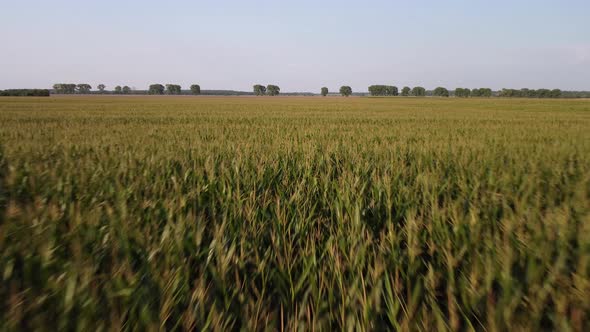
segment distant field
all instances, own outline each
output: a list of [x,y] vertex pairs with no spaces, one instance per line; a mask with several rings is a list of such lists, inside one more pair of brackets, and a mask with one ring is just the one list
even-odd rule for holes
[[48,98],[0,98],[0,330],[104,330],[111,329],[282,330],[442,330],[590,330],[590,100],[285,97],[52,97]]

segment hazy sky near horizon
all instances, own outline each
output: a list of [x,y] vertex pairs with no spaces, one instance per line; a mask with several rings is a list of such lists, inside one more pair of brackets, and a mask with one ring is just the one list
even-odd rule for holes
[[590,90],[590,0],[509,0],[487,1],[482,0],[326,1],[247,1],[229,0],[207,1],[132,1],[0,0],[0,29],[3,35],[0,56],[0,88],[49,88],[56,82],[106,84],[108,89],[121,84],[145,90],[150,83],[179,83],[185,88],[196,82],[204,89],[250,90],[254,83],[279,85],[282,91],[318,91],[324,85],[335,91],[342,85],[350,85],[356,91],[366,91],[369,84],[383,84],[433,87],[558,88],[569,90]]

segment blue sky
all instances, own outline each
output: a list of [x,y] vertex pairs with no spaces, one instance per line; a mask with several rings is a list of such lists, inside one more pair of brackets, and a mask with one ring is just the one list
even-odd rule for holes
[[151,83],[177,83],[185,87],[196,82],[204,89],[225,89],[250,90],[255,83],[280,85],[282,91],[318,91],[324,85],[335,91],[342,85],[350,85],[356,91],[366,91],[369,84],[384,84],[433,87],[556,88],[571,90],[590,89],[590,0],[547,1],[543,0],[499,1],[462,0],[370,1],[236,1],[130,1],[0,0],[0,29],[3,35],[0,56],[0,88],[46,88],[57,82],[90,83],[94,87],[101,82],[112,88],[119,84],[144,89]]

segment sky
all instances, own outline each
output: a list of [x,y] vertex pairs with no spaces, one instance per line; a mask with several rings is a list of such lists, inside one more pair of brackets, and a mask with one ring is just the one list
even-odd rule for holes
[[0,53],[0,88],[49,88],[55,83],[89,83],[94,87],[101,83],[112,89],[117,84],[145,90],[152,83],[175,83],[187,88],[192,84],[200,84],[202,89],[251,90],[253,84],[277,84],[284,91],[303,91],[318,92],[323,85],[336,92],[341,85],[350,85],[354,91],[366,91],[370,84],[434,87],[559,88],[566,90],[590,90],[590,0],[497,0],[439,0],[291,1],[195,0],[191,1],[111,0],[92,1],[40,0],[0,0],[0,30],[2,34]]

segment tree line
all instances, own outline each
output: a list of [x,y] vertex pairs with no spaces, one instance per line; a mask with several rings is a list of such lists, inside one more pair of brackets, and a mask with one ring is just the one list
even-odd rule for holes
[[454,92],[454,96],[457,97],[463,98],[476,97],[492,97],[493,93],[492,89],[488,88],[476,88],[471,90],[467,88],[456,88]]
[[[466,88],[457,88],[452,92],[443,87],[437,87],[432,91],[426,91],[423,87],[418,87],[411,89],[408,87],[404,87],[401,92],[401,96],[421,96],[430,95],[438,97],[447,97],[454,96],[459,98],[480,97],[488,98],[493,96],[502,97],[543,98],[560,98],[564,96],[561,90],[557,89],[550,90],[548,89],[540,89],[536,90],[532,89],[522,89],[518,90],[512,89],[503,89],[495,94],[491,88],[476,88],[472,89]],[[380,85],[371,85],[368,89],[370,96],[396,96],[400,95],[398,88],[396,86]]]
[[413,88],[406,86],[402,88],[400,93],[399,89],[395,86],[385,85],[371,85],[368,89],[370,95],[373,96],[415,96],[417,97],[426,96],[426,89],[422,87],[418,86]]
[[499,97],[516,98],[558,98],[562,97],[562,91],[558,89],[548,90],[550,89],[538,89],[536,90],[532,89],[528,89],[523,89],[518,90],[514,89],[502,89],[499,93]]
[[50,96],[50,91],[47,89],[10,89],[6,90],[0,90],[0,96],[7,97],[46,97]]
[[[437,87],[431,91],[419,86],[412,88],[405,86],[400,90],[397,86],[389,85],[372,85],[368,87],[369,95],[374,96],[410,96],[421,97],[426,96],[466,98],[475,97],[533,98],[590,98],[590,91],[562,91],[558,89],[503,89],[499,91],[494,91],[489,88],[457,88],[451,91],[443,87]],[[35,89],[15,89],[0,91],[0,96],[44,96],[52,92],[56,94],[126,94],[175,95],[187,94],[198,95],[202,94],[200,85],[196,84],[191,85],[188,91],[184,90],[177,84],[151,84],[148,90],[134,90],[127,86],[118,85],[111,91],[107,91],[105,83],[97,85],[97,91],[92,91],[92,85],[85,83],[74,84],[70,83],[58,83],[53,85],[53,90]],[[252,92],[217,90],[206,91],[205,94],[212,95],[239,95],[276,96],[280,94],[280,87],[272,84],[267,85],[255,84]],[[342,86],[339,91],[340,95],[347,97],[353,94],[352,88],[348,86]],[[330,93],[328,87],[321,87],[320,96],[326,96]],[[310,95],[310,92],[297,95]],[[359,96],[365,93],[354,93]]]
[[[92,89],[92,85],[85,83],[76,84],[66,83],[58,83],[53,85],[53,92],[56,94],[90,94]],[[118,94],[130,94],[133,90],[127,85],[123,86],[117,85],[111,93]],[[106,89],[106,85],[102,84],[98,84],[97,88],[100,94],[107,93]]]

